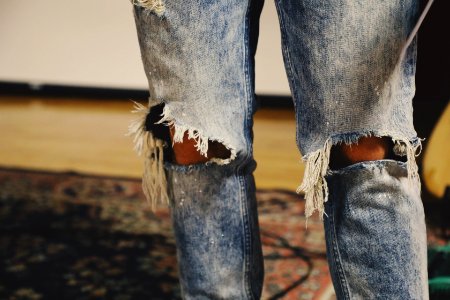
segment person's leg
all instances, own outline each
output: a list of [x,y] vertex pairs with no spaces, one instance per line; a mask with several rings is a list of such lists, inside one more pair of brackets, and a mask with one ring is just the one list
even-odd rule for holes
[[262,2],[255,0],[212,1],[208,0],[180,1],[136,1],[134,11],[142,57],[150,89],[149,107],[138,106],[137,111],[142,113],[142,119],[131,126],[129,131],[136,134],[136,148],[146,154],[143,187],[147,198],[153,203],[163,200],[170,203],[176,242],[183,299],[258,299],[261,295],[263,275],[263,265],[256,206],[253,172],[255,165],[252,154],[252,119],[254,111],[253,55],[256,47],[257,23]]
[[420,197],[420,187],[415,160],[415,151],[420,144],[412,123],[412,99],[414,92],[415,44],[408,48],[405,56],[401,56],[401,51],[417,19],[418,0],[366,1],[340,0],[321,1],[311,0],[276,0],[282,31],[284,59],[294,99],[298,124],[297,140],[306,163],[305,177],[299,189],[305,193],[307,218],[317,210],[324,217],[329,265],[338,299],[428,299],[426,265],[426,241],[423,209]]

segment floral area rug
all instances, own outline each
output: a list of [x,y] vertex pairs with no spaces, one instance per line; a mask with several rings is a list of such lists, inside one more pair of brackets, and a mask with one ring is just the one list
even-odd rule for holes
[[[0,299],[180,299],[180,289],[178,284],[175,246],[168,209],[161,209],[154,213],[145,205],[139,179],[98,177],[72,173],[56,173],[2,168],[0,175]],[[334,298],[326,260],[322,223],[317,219],[309,220],[307,232],[303,216],[304,200],[294,193],[285,191],[258,191],[259,214],[265,260],[265,284],[262,299],[325,299]]]
[[[75,173],[58,173],[2,168],[0,172],[0,299],[118,299],[180,299],[180,289],[178,283],[175,244],[168,209],[160,209],[154,213],[146,206],[139,179],[116,178],[84,175]],[[327,264],[322,222],[316,217],[310,219],[305,231],[304,200],[293,192],[272,190],[257,191],[259,215],[265,262],[265,281],[262,299],[335,299]]]

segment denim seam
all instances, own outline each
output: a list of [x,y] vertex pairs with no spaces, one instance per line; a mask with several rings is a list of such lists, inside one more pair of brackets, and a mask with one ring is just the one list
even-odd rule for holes
[[388,164],[397,164],[397,165],[406,169],[407,163],[405,162],[400,161],[392,159],[382,159],[378,160],[368,161],[363,161],[335,170],[330,170],[330,171],[327,175],[327,177],[335,175],[347,174],[345,173],[349,172],[357,170],[364,169],[368,166],[366,165],[376,164],[380,163],[385,165]]
[[241,218],[243,223],[244,239],[244,288],[246,295],[247,299],[253,299],[253,297],[250,288],[251,283],[249,273],[250,275],[251,269],[250,259],[251,251],[251,242],[249,226],[249,216],[247,208],[247,202],[243,201],[246,194],[246,186],[243,174],[237,178],[240,185],[240,194],[241,214]]
[[[247,150],[241,163],[236,168],[238,180],[240,187],[239,189],[240,193],[239,198],[241,209],[241,218],[243,223],[244,239],[244,283],[243,281],[246,298],[253,299],[253,298],[250,288],[251,284],[250,277],[250,251],[250,232],[248,218],[249,218],[245,199],[246,193],[246,186],[243,174],[240,174],[241,170],[244,166],[246,161],[250,158],[251,154],[252,143],[246,143]],[[249,90],[251,87],[249,75],[249,54],[250,52],[248,48],[249,38],[249,20],[248,16],[251,7],[250,0],[247,3],[247,7],[244,21],[243,36],[242,44],[243,42],[243,55],[244,77],[244,97],[245,101],[243,101],[244,110],[244,134],[246,133],[249,126],[249,107],[248,102],[251,101],[252,94]]]
[[[294,79],[293,72],[293,65],[291,60],[291,56],[289,51],[289,47],[287,45],[286,39],[287,39],[285,30],[285,26],[283,17],[282,13],[278,13],[278,17],[280,25],[281,36],[283,57],[284,58],[286,67],[285,68],[287,75],[290,88],[292,92],[293,100],[294,110],[297,111],[297,101],[294,100],[297,95],[297,87],[294,82],[293,77]],[[278,12],[281,10],[280,5],[280,0],[275,0],[275,4],[277,8]],[[299,132],[300,131],[296,130],[296,143],[299,144]],[[298,122],[296,122],[296,126],[298,129]]]
[[332,256],[336,259],[334,259],[334,262],[336,266],[340,286],[345,298],[346,299],[350,300],[350,294],[345,275],[345,273],[341,264],[341,258],[337,243],[336,236],[336,232],[334,218],[334,206],[332,202],[330,204],[332,212],[328,218],[329,218],[331,234],[332,248],[334,255]]
[[[329,143],[325,142],[324,149],[320,149],[315,153],[311,153],[309,154],[315,156],[313,163],[303,158],[303,160],[307,162],[303,182],[297,189],[297,193],[305,190],[305,198],[306,202],[305,213],[306,218],[305,225],[307,227],[307,220],[317,208],[319,208],[320,216],[323,219],[323,200],[327,198],[328,191],[326,182],[324,176],[327,170],[330,147]],[[285,61],[287,75],[294,100],[293,102],[295,111],[297,111],[297,107],[295,98],[298,98],[298,93],[297,86],[294,82],[293,70],[293,66],[288,46],[287,46],[284,20],[283,15],[280,11],[281,10],[279,0],[274,2],[279,12],[279,19],[281,31],[283,56]],[[314,169],[317,174],[313,175],[316,180],[313,181],[304,179],[311,175],[306,170]],[[296,142],[299,146],[300,142],[298,126],[300,125],[296,122]],[[315,165],[316,161],[323,165],[319,166]],[[322,197],[322,202],[316,197],[318,194],[320,199]],[[313,190],[307,194],[306,190]],[[319,186],[320,182],[320,189],[315,187]]]

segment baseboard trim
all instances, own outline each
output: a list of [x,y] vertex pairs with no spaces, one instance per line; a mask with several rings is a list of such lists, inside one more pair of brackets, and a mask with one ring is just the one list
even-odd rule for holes
[[[0,95],[38,96],[41,97],[60,97],[72,99],[73,98],[87,98],[95,100],[127,100],[146,101],[149,95],[148,90],[138,89],[112,88],[63,85],[51,84],[35,84],[23,82],[16,82],[0,81]],[[269,108],[292,109],[294,108],[291,96],[281,95],[271,95],[266,94],[262,95],[256,95],[257,106],[260,108]],[[448,101],[445,97],[431,99],[416,95],[414,102],[415,106],[429,105],[431,102],[435,106],[444,107]]]
[[[145,101],[149,95],[148,90],[138,89],[108,88],[94,87],[46,84],[39,85],[22,82],[14,82],[0,81],[0,95],[12,95],[29,96],[52,97],[77,98],[91,98],[97,100],[107,99],[108,100],[127,100],[132,99],[138,101]],[[293,109],[293,104],[291,96],[281,95],[257,95],[256,98],[258,107],[271,108],[286,108]]]
[[131,99],[142,100],[148,98],[148,91],[139,89],[108,88],[64,85],[52,84],[39,84],[39,85],[23,82],[14,82],[0,81],[0,95],[40,96],[45,97],[86,98],[116,100]]

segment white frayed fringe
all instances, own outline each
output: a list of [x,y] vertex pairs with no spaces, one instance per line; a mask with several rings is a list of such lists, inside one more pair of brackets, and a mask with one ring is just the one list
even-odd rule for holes
[[160,203],[169,204],[169,199],[167,191],[167,182],[164,167],[163,152],[164,142],[161,140],[153,138],[152,134],[148,131],[147,146],[149,150],[146,156],[144,166],[144,170],[142,182],[142,186],[145,197],[150,202],[152,210],[155,210],[158,199]]
[[144,154],[145,158],[144,166],[144,170],[142,182],[142,188],[147,201],[150,203],[152,210],[155,210],[157,203],[169,203],[169,199],[167,191],[167,181],[164,169],[163,153],[164,143],[162,140],[154,138],[153,134],[145,128],[146,119],[150,109],[143,105],[134,101],[134,110],[131,112],[138,114],[138,118],[132,121],[129,126],[127,135],[133,135],[134,149],[139,155]]
[[311,153],[303,158],[306,166],[303,180],[301,184],[297,189],[297,193],[304,192],[306,201],[305,206],[305,215],[307,219],[317,210],[321,218],[323,218],[324,210],[324,203],[328,198],[328,187],[325,178],[325,176],[329,167],[329,162],[330,152],[332,144],[331,139],[328,139],[325,143],[324,147]]
[[132,4],[142,7],[148,10],[153,12],[158,16],[162,16],[165,10],[165,6],[162,0],[130,0]]
[[[328,187],[325,178],[329,169],[329,164],[330,152],[332,144],[332,139],[330,138],[325,143],[323,148],[315,151],[303,157],[306,166],[305,169],[303,181],[297,189],[297,193],[304,192],[306,201],[305,206],[305,215],[307,220],[316,210],[322,220],[325,213],[324,208],[324,204],[328,199]],[[413,145],[408,139],[400,138],[392,138],[395,144],[394,152],[395,150],[397,155],[407,155],[407,170],[409,182],[417,191],[420,195],[421,184],[415,157],[420,154],[421,146],[421,141],[419,138],[417,144]]]
[[[134,150],[140,155],[144,154],[145,158],[144,167],[144,172],[142,182],[142,186],[145,197],[154,211],[158,203],[170,204],[167,188],[167,180],[164,168],[164,156],[163,158],[164,141],[154,138],[152,132],[146,130],[146,118],[150,111],[151,106],[147,107],[134,101],[134,107],[132,112],[140,116],[131,122],[128,128],[128,136],[133,136]],[[163,110],[162,119],[155,124],[163,124],[174,128],[173,143],[178,142],[182,142],[185,132],[188,132],[188,137],[195,140],[196,149],[207,158],[208,144],[209,139],[201,134],[197,130],[177,124],[170,116],[169,106],[165,105]],[[215,139],[229,149],[231,154],[229,158],[225,159],[213,158],[208,161],[213,162],[219,165],[223,165],[227,164],[236,158],[236,150],[223,142],[221,139]]]
[[128,127],[128,131],[127,136],[133,136],[134,149],[140,157],[144,151],[145,141],[148,133],[145,129],[145,124],[147,116],[149,112],[149,108],[137,102],[133,101],[134,105],[132,112],[139,115],[136,119],[132,121]]
[[208,144],[209,141],[217,141],[223,145],[229,150],[231,154],[229,158],[225,159],[211,158],[208,162],[213,162],[220,165],[224,165],[229,163],[236,158],[236,150],[221,139],[214,139],[206,137],[197,130],[193,128],[183,125],[179,124],[172,118],[169,106],[165,104],[163,111],[161,120],[156,123],[159,124],[164,124],[174,128],[174,131],[172,144],[179,142],[183,142],[184,135],[187,131],[188,135],[188,139],[194,139],[196,148],[199,153],[207,158]]
[[408,181],[412,188],[416,189],[417,193],[421,194],[421,184],[418,169],[417,163],[415,158],[421,154],[422,146],[421,139],[418,139],[416,145],[413,145],[409,140],[405,139],[397,139],[393,138],[394,144],[395,142],[394,150],[397,154],[402,156],[406,155],[407,159],[407,165]]

